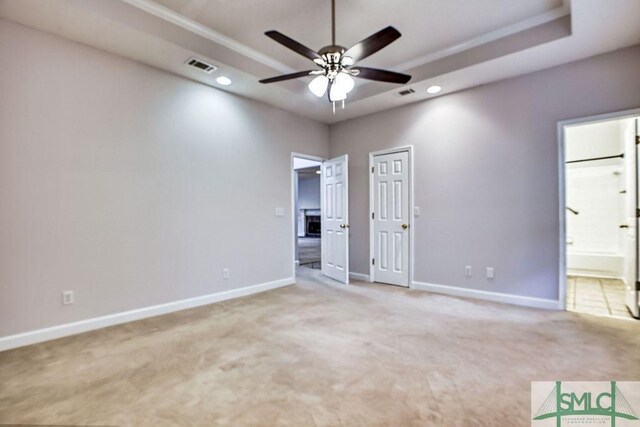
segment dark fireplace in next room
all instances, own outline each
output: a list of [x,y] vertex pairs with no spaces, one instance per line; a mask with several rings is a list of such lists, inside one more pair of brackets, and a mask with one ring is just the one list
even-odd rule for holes
[[321,225],[320,210],[305,210],[305,236],[310,237],[319,237],[321,234]]

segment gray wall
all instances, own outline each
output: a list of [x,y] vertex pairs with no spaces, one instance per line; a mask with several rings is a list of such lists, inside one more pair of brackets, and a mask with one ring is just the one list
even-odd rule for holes
[[[331,127],[331,157],[349,153],[350,177],[351,271],[369,274],[368,152],[407,144],[415,146],[415,204],[421,208],[421,216],[415,219],[415,281],[426,282],[557,300],[559,267],[558,170],[557,121],[640,107],[640,47],[634,47],[547,70],[491,84],[337,124]],[[495,267],[495,280],[484,279],[485,266]],[[474,267],[473,278],[463,277],[466,264]]]
[[[290,153],[294,151],[325,157],[328,153],[328,126],[94,49],[0,20],[0,217],[0,336],[291,277],[292,270]],[[61,290],[75,290],[76,304],[61,306]],[[221,269],[230,268],[231,278],[223,281]],[[275,207],[284,207],[284,217],[275,217]]]
[[[640,48],[636,47],[335,125],[329,130],[327,126],[144,66],[135,62],[0,20],[0,193],[0,336],[290,277],[292,254],[291,235],[290,153],[294,151],[324,157],[350,154],[351,262],[353,272],[368,273],[368,152],[412,143],[416,149],[416,205],[422,207],[422,216],[416,219],[416,280],[546,298],[557,298],[558,252],[557,121],[640,106]],[[61,306],[60,291],[74,289],[77,302],[71,306]],[[496,267],[496,279],[488,282],[481,273],[484,266]],[[474,265],[474,278],[464,279],[463,265]],[[230,268],[232,278],[222,281],[221,269]],[[275,217],[274,207],[284,207],[285,217]]]
[[299,176],[298,187],[298,209],[321,209],[320,196],[320,174],[315,176]]

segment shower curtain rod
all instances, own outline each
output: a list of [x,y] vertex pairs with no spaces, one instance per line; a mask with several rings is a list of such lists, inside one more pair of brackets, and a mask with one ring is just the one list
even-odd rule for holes
[[623,152],[622,154],[618,155],[609,156],[601,157],[586,159],[568,161],[564,162],[567,164],[585,162],[602,160],[620,158],[624,158],[625,156]]

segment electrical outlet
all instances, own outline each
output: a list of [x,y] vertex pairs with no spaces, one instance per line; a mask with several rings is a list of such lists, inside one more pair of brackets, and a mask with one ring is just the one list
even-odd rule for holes
[[471,277],[472,273],[472,267],[470,265],[466,265],[468,266],[465,266],[465,276],[470,277]]
[[230,272],[228,268],[224,268],[226,269],[223,269],[222,274],[223,272],[223,279],[228,279],[230,275]]
[[63,291],[62,294],[62,304],[65,305],[73,304],[74,302],[74,292],[72,291]]
[[486,277],[489,279],[494,279],[494,268],[492,267],[486,267]]

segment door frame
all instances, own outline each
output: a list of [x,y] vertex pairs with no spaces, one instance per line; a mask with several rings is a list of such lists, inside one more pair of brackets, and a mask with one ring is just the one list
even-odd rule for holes
[[[290,201],[291,207],[291,221],[290,225],[292,257],[292,276],[290,277],[296,278],[296,261],[295,256],[297,240],[296,227],[297,216],[295,199],[296,197],[296,184],[295,179],[294,158],[300,158],[320,162],[321,164],[328,159],[321,157],[294,152],[291,152],[290,161],[290,189],[291,197]],[[321,214],[324,210],[323,201],[321,197]],[[321,216],[321,228],[322,226],[322,214]]]
[[[565,128],[574,126],[621,119],[631,118],[640,116],[640,108],[631,109],[561,121],[557,122],[558,148],[558,163],[559,203],[558,207],[559,221],[559,278],[558,301],[558,309],[566,311],[566,281],[567,271],[566,248],[566,194],[565,139]],[[637,260],[640,254],[636,254]]]
[[374,221],[371,216],[375,206],[374,199],[374,177],[371,170],[374,165],[374,157],[376,156],[404,152],[408,152],[408,165],[409,169],[408,173],[409,181],[409,207],[408,211],[409,219],[409,268],[408,287],[413,289],[414,285],[414,222],[415,217],[414,206],[414,157],[413,153],[414,149],[413,144],[404,146],[371,152],[369,154],[369,166],[367,172],[369,176],[369,213],[368,211],[369,224],[369,282],[375,282],[375,269],[371,262],[375,255]]

